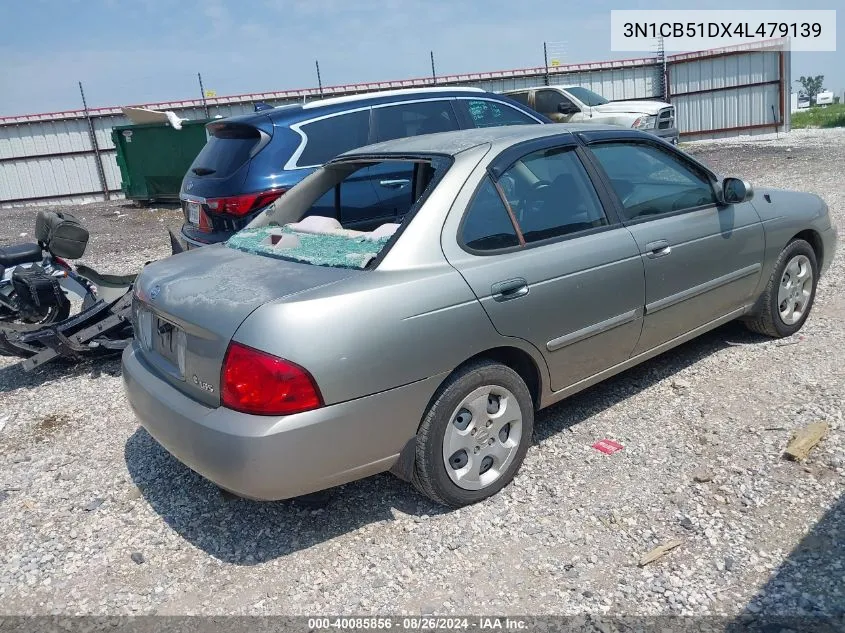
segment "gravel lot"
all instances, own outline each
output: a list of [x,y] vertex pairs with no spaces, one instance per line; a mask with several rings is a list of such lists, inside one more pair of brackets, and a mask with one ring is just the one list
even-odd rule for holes
[[[136,424],[123,395],[118,361],[70,367],[53,366],[36,375],[24,375],[11,359],[0,359],[0,614],[324,614],[328,613],[693,614],[845,614],[845,419],[845,261],[842,247],[820,286],[812,316],[800,335],[784,341],[767,340],[732,323],[538,414],[535,444],[514,483],[491,501],[452,512],[433,505],[404,483],[385,474],[300,500],[265,504],[230,498],[172,458]],[[827,201],[838,225],[845,228],[845,130],[809,130],[772,138],[695,143],[685,147],[722,172],[745,177],[754,183],[817,192]],[[77,207],[93,236],[85,262],[107,272],[131,272],[148,260],[169,255],[166,227],[178,227],[181,213],[173,209],[141,209],[119,202]],[[794,427],[823,419],[833,428],[804,465],[780,458]],[[33,229],[33,210],[0,211],[0,243],[14,242]],[[678,537],[683,545],[642,569],[636,561],[653,547]],[[626,448],[608,457],[589,447],[601,438],[614,438]]]

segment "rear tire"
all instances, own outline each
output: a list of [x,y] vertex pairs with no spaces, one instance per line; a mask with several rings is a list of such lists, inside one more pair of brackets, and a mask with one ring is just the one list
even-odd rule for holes
[[496,494],[512,480],[522,463],[532,441],[534,408],[531,395],[523,379],[507,366],[491,361],[480,361],[466,366],[455,372],[439,390],[424,417],[417,435],[415,462],[412,481],[418,490],[436,502],[453,507],[470,505]]
[[783,338],[795,334],[804,324],[810,313],[814,301],[818,277],[818,266],[815,253],[810,244],[804,240],[796,239],[788,244],[780,254],[777,260],[772,274],[760,299],[760,310],[759,314],[746,318],[743,323],[752,331],[775,338]]
[[[4,332],[0,332],[0,356],[14,356],[24,358],[32,357],[36,352],[31,350],[28,346],[23,346],[15,343],[16,334],[12,333],[8,334]],[[70,302],[66,300],[63,303],[50,309],[48,313],[39,323],[43,325],[47,325],[63,321],[69,317],[71,306]]]

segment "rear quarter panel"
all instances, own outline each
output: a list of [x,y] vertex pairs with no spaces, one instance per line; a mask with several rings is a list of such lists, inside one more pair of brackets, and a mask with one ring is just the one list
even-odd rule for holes
[[263,306],[249,316],[234,335],[235,340],[294,362],[305,368],[314,376],[326,404],[333,404],[380,392],[450,371],[478,353],[510,342],[498,334],[462,277],[445,262],[439,266],[403,271],[372,271],[336,285]]

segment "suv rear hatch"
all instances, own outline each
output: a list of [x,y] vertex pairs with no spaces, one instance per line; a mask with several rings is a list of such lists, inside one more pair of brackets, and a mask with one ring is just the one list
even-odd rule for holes
[[[133,320],[142,355],[158,374],[183,393],[209,406],[219,406],[220,372],[228,345],[241,323],[256,309],[266,303],[361,274],[362,270],[311,265],[255,255],[219,245],[202,248],[148,264],[136,280]],[[265,336],[279,336],[280,332],[267,332]]]
[[270,188],[266,191],[246,192],[246,183],[252,160],[270,143],[274,130],[272,122],[266,115],[260,116],[250,115],[210,123],[206,127],[209,137],[206,144],[194,160],[182,183],[181,198],[186,222],[204,232],[239,230],[257,210],[266,206],[280,195],[282,190]]

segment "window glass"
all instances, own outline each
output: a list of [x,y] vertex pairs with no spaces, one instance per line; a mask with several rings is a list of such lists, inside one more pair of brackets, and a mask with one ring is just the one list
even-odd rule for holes
[[570,100],[560,93],[554,90],[540,90],[535,93],[535,106],[538,111],[545,114],[558,112],[558,104],[563,103],[571,104]]
[[526,242],[529,243],[599,227],[608,224],[602,205],[580,160],[573,148],[552,148],[531,153],[518,161],[505,172],[499,182],[505,192]]
[[682,160],[649,144],[637,143],[608,143],[595,145],[590,148],[607,174],[623,205],[626,219],[631,219],[680,211],[716,203],[715,193],[708,179]]
[[468,99],[469,100],[457,100],[467,108],[472,122],[476,128],[525,124],[537,124],[537,120],[522,112],[506,104],[493,101]]
[[434,100],[422,102],[410,103],[374,109],[374,117],[378,141],[382,141],[425,134],[457,130],[459,127],[449,100]]
[[517,235],[506,208],[498,192],[489,177],[485,177],[484,182],[476,193],[470,205],[464,218],[462,229],[462,240],[467,247],[477,250],[493,250],[519,246]]
[[362,110],[331,117],[303,125],[301,129],[305,134],[308,140],[303,152],[296,163],[300,166],[321,165],[338,155],[355,148],[367,145],[369,130],[369,110]]
[[529,104],[529,92],[525,92],[509,93],[506,96],[526,106],[530,105]]
[[570,94],[583,103],[589,106],[595,106],[610,103],[607,99],[592,91],[582,87],[570,87],[566,89]]
[[250,152],[260,139],[260,134],[256,128],[245,125],[223,124],[216,124],[209,127],[209,137],[206,144],[192,163],[192,173],[199,177],[206,176],[216,178],[224,178],[230,176],[248,160]]

